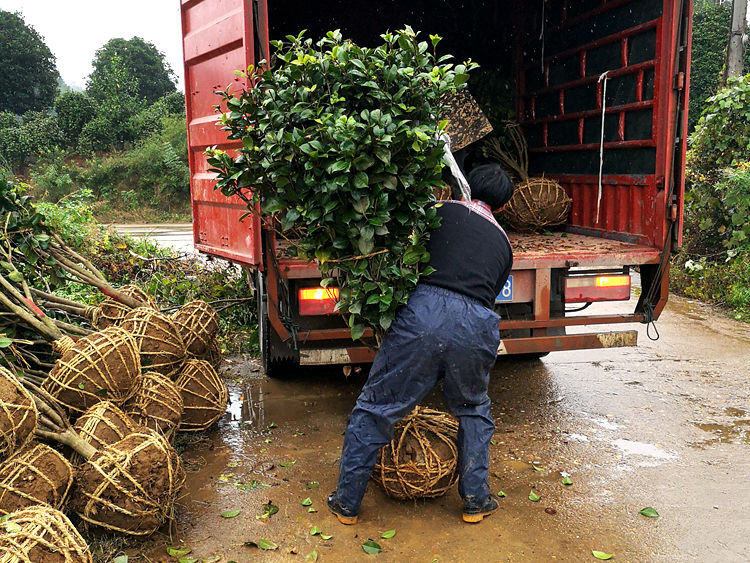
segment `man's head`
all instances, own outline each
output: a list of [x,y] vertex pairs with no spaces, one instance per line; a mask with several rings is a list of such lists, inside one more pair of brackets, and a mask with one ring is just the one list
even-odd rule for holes
[[508,174],[503,170],[501,166],[495,163],[481,165],[471,170],[467,179],[471,189],[472,199],[480,200],[489,205],[492,210],[496,210],[502,208],[510,199],[513,194],[514,186]]

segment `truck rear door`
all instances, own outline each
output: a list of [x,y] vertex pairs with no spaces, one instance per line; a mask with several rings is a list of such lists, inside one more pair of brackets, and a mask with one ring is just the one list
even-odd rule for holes
[[181,0],[188,139],[194,242],[198,250],[246,265],[256,266],[261,263],[260,221],[255,215],[240,219],[247,211],[245,204],[237,197],[229,198],[214,190],[215,179],[210,173],[203,153],[206,147],[214,146],[230,152],[240,143],[227,140],[226,135],[215,123],[219,116],[214,107],[221,99],[214,92],[228,88],[235,93],[247,87],[246,79],[234,74],[234,70],[243,70],[265,57],[268,43],[267,31],[266,0]]

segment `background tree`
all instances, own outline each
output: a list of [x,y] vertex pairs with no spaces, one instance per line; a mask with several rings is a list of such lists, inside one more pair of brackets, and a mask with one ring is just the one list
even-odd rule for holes
[[137,79],[137,95],[151,104],[163,96],[175,91],[174,73],[161,52],[153,44],[137,37],[128,40],[117,38],[112,39],[96,52],[93,64],[94,70],[89,77],[87,89],[91,90],[92,84],[101,83],[103,76],[110,72],[112,57],[117,57],[121,60],[128,75]]
[[37,32],[31,27],[27,25],[19,14],[0,10],[0,110],[21,114],[29,110],[41,110],[51,107],[57,88],[58,73],[55,63],[55,57]]
[[75,147],[79,137],[84,127],[94,116],[96,112],[96,107],[92,99],[86,93],[69,90],[68,92],[62,93],[55,99],[54,108],[63,140],[66,146]]

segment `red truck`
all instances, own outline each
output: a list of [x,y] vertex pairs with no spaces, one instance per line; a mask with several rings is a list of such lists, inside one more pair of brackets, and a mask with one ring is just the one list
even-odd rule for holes
[[[306,30],[314,39],[333,29],[363,45],[377,43],[379,34],[405,25],[444,37],[440,47],[460,61],[469,58],[480,63],[483,72],[469,86],[489,115],[493,105],[510,104],[529,144],[530,173],[557,179],[572,199],[572,212],[562,232],[510,235],[515,255],[513,275],[496,302],[502,339],[498,354],[543,355],[551,351],[636,345],[636,330],[601,331],[602,325],[649,322],[658,318],[667,301],[669,255],[681,242],[692,15],[692,0],[472,0],[435,2],[431,0],[321,0],[314,3],[291,0],[181,0],[194,240],[197,250],[247,267],[257,290],[260,345],[264,368],[269,375],[284,375],[292,366],[370,363],[374,348],[351,340],[343,319],[332,311],[336,300],[319,287],[320,273],[315,264],[285,257],[282,243],[253,216],[241,218],[247,211],[242,201],[229,199],[216,190],[203,153],[209,145],[232,151],[235,146],[216,125],[217,90],[245,88],[245,80],[234,73],[269,57],[269,40]],[[581,314],[581,310],[599,302],[629,299],[633,269],[639,270],[642,292],[633,313],[626,314]],[[588,327],[566,334],[570,327]]]

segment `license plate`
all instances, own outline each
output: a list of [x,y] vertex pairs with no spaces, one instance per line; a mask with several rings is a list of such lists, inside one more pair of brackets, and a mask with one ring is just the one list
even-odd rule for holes
[[511,274],[506,282],[500,293],[496,298],[496,302],[509,302],[513,300],[513,277]]

